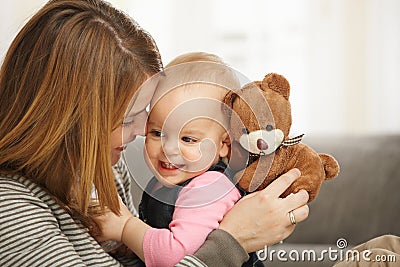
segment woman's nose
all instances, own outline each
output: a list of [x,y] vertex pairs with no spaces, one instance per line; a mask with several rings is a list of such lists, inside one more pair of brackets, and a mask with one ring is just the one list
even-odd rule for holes
[[124,127],[122,132],[123,138],[123,143],[126,144],[132,142],[136,139],[137,136],[144,136],[145,134],[145,125],[143,124],[144,125],[140,125],[133,127]]
[[145,136],[146,132],[146,126],[143,122],[143,124],[138,126],[134,133],[135,135],[144,136]]

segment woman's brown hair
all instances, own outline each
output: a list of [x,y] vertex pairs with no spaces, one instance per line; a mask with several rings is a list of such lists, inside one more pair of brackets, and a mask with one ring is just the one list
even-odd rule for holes
[[0,173],[25,176],[46,189],[68,210],[82,220],[87,227],[94,226],[89,210],[89,206],[93,185],[97,190],[99,202],[102,209],[106,206],[115,213],[119,213],[118,197],[111,165],[110,150],[110,132],[120,125],[129,102],[135,92],[146,79],[162,69],[160,55],[154,40],[130,18],[101,0],[54,0],[49,2],[31,18],[14,39],[6,55],[0,71]]

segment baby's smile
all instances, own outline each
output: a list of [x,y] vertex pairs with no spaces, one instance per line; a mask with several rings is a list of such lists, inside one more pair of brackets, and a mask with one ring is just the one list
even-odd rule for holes
[[160,161],[160,163],[163,168],[170,169],[179,169],[183,167],[185,165],[181,164],[175,164],[168,162]]

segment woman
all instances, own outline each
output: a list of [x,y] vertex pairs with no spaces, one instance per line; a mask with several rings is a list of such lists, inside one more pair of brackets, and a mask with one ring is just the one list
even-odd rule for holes
[[[101,0],[54,0],[49,2],[30,19],[13,41],[6,55],[0,73],[0,266],[138,266],[136,258],[109,256],[91,236],[101,232],[93,217],[105,212],[105,207],[115,213],[120,214],[119,194],[132,213],[132,201],[129,192],[129,177],[123,162],[118,159],[125,143],[121,133],[126,130],[131,134],[130,141],[143,132],[145,107],[150,100],[151,90],[143,97],[138,96],[133,104],[137,110],[132,121],[123,121],[125,111],[134,93],[145,80],[162,69],[159,52],[151,36],[125,15]],[[248,257],[246,251],[253,251],[286,238],[294,229],[288,214],[292,210],[298,222],[304,220],[308,215],[307,194],[302,192],[283,200],[278,197],[299,175],[295,170],[280,179],[265,191],[253,194],[239,202],[225,217],[219,229],[212,232],[208,239],[195,255],[186,257],[194,263],[196,257],[206,264],[239,265]],[[145,224],[138,220],[136,230],[138,238],[137,247],[142,247]],[[194,266],[201,266],[200,260]],[[227,252],[235,254],[226,256]]]

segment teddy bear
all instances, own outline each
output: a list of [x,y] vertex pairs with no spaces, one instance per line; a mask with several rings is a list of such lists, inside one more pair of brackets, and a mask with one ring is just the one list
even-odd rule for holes
[[231,149],[229,167],[235,172],[234,179],[242,189],[248,192],[258,191],[264,188],[278,177],[293,168],[298,168],[301,172],[301,176],[280,197],[285,197],[291,193],[295,193],[304,188],[309,194],[309,202],[315,199],[323,182],[337,176],[339,172],[339,165],[333,156],[316,152],[312,148],[301,142],[303,134],[289,139],[289,134],[292,122],[291,107],[289,100],[290,90],[289,82],[282,75],[271,73],[266,75],[262,81],[252,82],[235,91],[231,91],[225,96],[224,103],[229,111],[230,124],[229,131],[231,142]]

